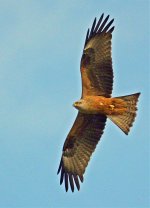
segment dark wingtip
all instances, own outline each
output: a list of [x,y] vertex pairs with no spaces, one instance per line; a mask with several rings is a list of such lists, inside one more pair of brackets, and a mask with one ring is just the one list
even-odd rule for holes
[[103,29],[109,18],[109,15],[106,16],[108,17],[106,17],[98,30],[98,33],[101,33]]
[[95,16],[93,23],[93,27],[94,27],[96,23],[96,19],[97,19]]
[[89,35],[90,29],[88,28],[85,41],[84,47],[85,46],[89,38]]
[[80,188],[80,184],[78,178],[78,176],[77,175],[73,175],[76,186],[79,192]]
[[110,27],[114,21],[114,19],[112,19],[107,25],[108,18],[109,20],[110,15],[107,15],[105,19],[103,21],[104,14],[103,12],[99,19],[97,23],[96,22],[96,16],[93,22],[92,26],[90,30],[88,29],[85,41],[84,48],[85,46],[89,40],[97,34],[99,34],[103,32],[105,33],[105,32],[107,33],[108,32],[112,33],[114,29],[114,25],[111,29]]
[[61,171],[60,182],[60,186],[63,182],[64,178],[64,172],[63,167]]
[[141,94],[141,92],[136,93],[137,95],[138,98]]
[[62,161],[61,159],[59,166],[57,173],[57,175],[58,175],[61,169],[62,165]]
[[89,38],[93,36],[92,35],[94,34],[94,31],[96,23],[96,16],[95,18],[92,25],[91,30],[89,37]]
[[81,182],[83,183],[84,180],[83,175],[80,175],[79,177]]
[[73,178],[72,174],[69,174],[69,180],[72,193],[73,191],[74,193],[74,185]]
[[115,27],[114,25],[111,29],[110,27],[110,31],[109,29],[108,33],[112,33]]
[[100,19],[103,19],[104,15],[104,13],[102,13],[102,16],[101,14]]
[[68,190],[68,175],[69,174],[65,173],[65,187],[66,193]]
[[102,32],[105,33],[106,33],[108,29],[112,24],[114,21],[114,19],[112,19],[104,28]]
[[95,34],[98,30],[103,18],[104,14],[104,12],[100,17],[95,28],[94,32]]
[[83,176],[84,175],[78,175],[66,172],[64,168],[63,162],[62,159],[61,159],[59,167],[57,173],[58,175],[60,172],[60,184],[61,186],[64,181],[66,193],[67,191],[68,193],[69,185],[70,184],[71,191],[74,192],[75,186],[75,184],[79,192],[80,188],[79,178],[82,183],[84,179]]

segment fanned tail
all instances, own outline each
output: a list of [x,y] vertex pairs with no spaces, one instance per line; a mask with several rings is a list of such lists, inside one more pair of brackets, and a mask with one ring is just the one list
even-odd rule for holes
[[127,109],[124,114],[118,115],[108,115],[108,118],[113,122],[126,134],[128,134],[130,130],[130,129],[132,126],[136,116],[137,106],[137,104],[140,93],[135,93],[137,94],[128,95],[126,96],[116,97],[125,101],[127,105]]

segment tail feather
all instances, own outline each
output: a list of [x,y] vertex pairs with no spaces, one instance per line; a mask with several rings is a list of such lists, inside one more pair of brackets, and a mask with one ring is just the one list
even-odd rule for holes
[[130,130],[130,129],[132,126],[136,116],[137,106],[137,104],[140,93],[135,93],[137,94],[128,95],[126,96],[116,97],[125,101],[127,105],[127,109],[126,112],[120,115],[108,115],[108,118],[112,121],[126,134],[128,134]]

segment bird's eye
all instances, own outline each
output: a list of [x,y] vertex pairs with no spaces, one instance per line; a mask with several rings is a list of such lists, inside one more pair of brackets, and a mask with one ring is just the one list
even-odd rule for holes
[[77,101],[76,104],[79,105],[82,103],[79,101]]

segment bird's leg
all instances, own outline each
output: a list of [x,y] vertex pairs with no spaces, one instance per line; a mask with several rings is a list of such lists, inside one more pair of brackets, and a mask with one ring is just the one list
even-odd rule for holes
[[111,104],[109,106],[112,111],[114,110],[115,106]]
[[116,105],[110,104],[109,107],[109,113],[110,115],[114,112],[115,106]]

